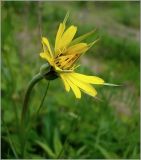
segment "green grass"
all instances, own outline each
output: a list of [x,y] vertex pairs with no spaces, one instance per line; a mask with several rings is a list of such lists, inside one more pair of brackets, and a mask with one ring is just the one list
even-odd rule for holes
[[[82,65],[77,70],[77,72],[98,76],[103,78],[106,82],[124,85],[120,87],[95,86],[98,92],[98,97],[100,100],[94,99],[84,94],[80,100],[77,100],[72,92],[67,93],[64,88],[62,81],[58,79],[51,81],[49,89],[41,110],[37,116],[34,116],[39,106],[47,85],[47,81],[43,80],[37,85],[32,92],[30,103],[31,118],[26,126],[30,128],[26,134],[27,141],[25,154],[25,158],[37,159],[50,158],[57,158],[68,135],[68,139],[60,158],[85,159],[89,158],[94,159],[139,159],[140,154],[139,119],[139,98],[140,94],[139,87],[140,86],[139,79],[139,42],[136,37],[132,32],[139,33],[139,3],[137,2],[51,2],[42,2],[41,11],[43,21],[41,25],[43,34],[48,36],[53,45],[58,25],[63,19],[68,9],[72,12],[67,24],[74,24],[78,26],[78,35],[85,33],[96,27],[98,28],[97,33],[88,38],[89,43],[90,42],[100,36],[100,41],[81,58]],[[21,158],[21,132],[19,132],[20,118],[24,94],[28,83],[35,74],[39,72],[40,66],[46,62],[38,57],[41,50],[38,17],[38,7],[37,2],[2,2],[2,80],[1,87],[2,101],[1,105],[2,119],[1,131],[2,153],[2,158],[9,159]],[[115,35],[118,30],[113,32],[115,26],[122,26],[124,30],[119,34]],[[81,19],[78,14],[83,14]],[[124,33],[128,30],[130,34]],[[106,23],[112,22],[110,25]],[[132,17],[136,17],[134,20]]]

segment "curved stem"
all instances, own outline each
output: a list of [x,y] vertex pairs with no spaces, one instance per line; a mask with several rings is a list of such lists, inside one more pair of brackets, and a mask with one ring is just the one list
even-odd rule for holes
[[[34,76],[32,80],[30,82],[26,91],[24,99],[23,106],[21,114],[21,131],[20,129],[21,133],[21,157],[24,158],[24,154],[26,146],[27,128],[28,127],[25,127],[26,122],[28,117],[27,115],[29,114],[29,103],[31,92],[36,83],[37,83],[44,78],[46,78],[48,80],[52,79],[52,74],[48,74],[50,73],[50,67],[48,63],[44,64],[43,64],[40,69],[40,72]],[[40,109],[42,105],[45,98],[45,96],[44,96],[41,103],[40,107]],[[53,75],[53,79],[57,78],[56,76],[54,77]],[[47,89],[48,91],[48,86]]]
[[31,92],[36,83],[37,83],[44,78],[43,77],[39,72],[38,75],[37,73],[29,83],[28,87],[25,94],[23,105],[21,116],[21,150],[22,148],[21,153],[21,157],[24,158],[24,154],[26,142],[26,138],[25,140],[26,134],[24,126],[25,127],[24,125],[26,124],[25,121],[27,117],[28,109],[29,107],[28,106]]
[[39,72],[38,74],[34,76],[32,80],[30,82],[26,91],[24,99],[22,111],[21,116],[21,122],[23,123],[25,118],[26,118],[28,107],[30,96],[32,89],[36,83],[43,79],[43,77]]

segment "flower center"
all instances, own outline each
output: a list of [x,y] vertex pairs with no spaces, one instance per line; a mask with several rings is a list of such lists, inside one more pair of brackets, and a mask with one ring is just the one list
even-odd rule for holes
[[79,54],[71,54],[67,55],[61,54],[60,55],[56,57],[54,63],[55,61],[56,66],[63,70],[67,70],[66,69],[68,70],[72,68],[73,66],[73,65],[80,56]]

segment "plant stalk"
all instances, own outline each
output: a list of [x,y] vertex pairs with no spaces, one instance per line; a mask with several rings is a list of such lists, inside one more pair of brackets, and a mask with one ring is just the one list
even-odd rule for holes
[[31,92],[36,83],[37,83],[44,78],[40,73],[39,73],[35,75],[31,81],[30,81],[26,91],[24,99],[23,106],[21,114],[21,149],[22,147],[21,153],[21,157],[24,158],[24,154],[26,142],[26,132],[25,127],[28,111],[29,113],[28,107],[29,109],[29,103]]
[[28,109],[28,107],[30,96],[32,89],[36,83],[37,83],[44,78],[39,72],[38,74],[36,74],[30,82],[26,91],[23,104],[22,112],[21,117],[21,119],[22,125],[23,123],[26,118],[27,113]]

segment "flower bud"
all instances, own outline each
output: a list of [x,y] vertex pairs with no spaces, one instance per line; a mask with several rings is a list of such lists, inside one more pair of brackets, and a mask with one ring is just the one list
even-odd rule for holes
[[53,69],[48,63],[45,64],[43,64],[40,69],[40,73],[45,79],[49,80],[53,80],[59,77],[58,76],[57,74]]

